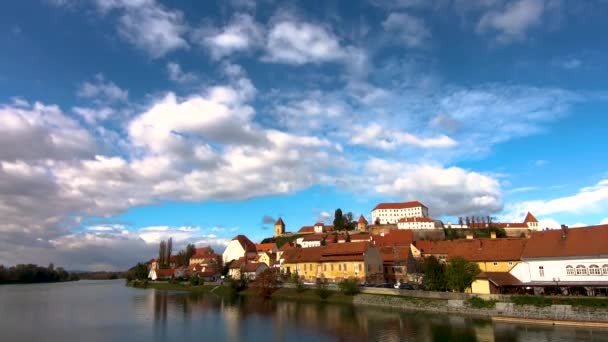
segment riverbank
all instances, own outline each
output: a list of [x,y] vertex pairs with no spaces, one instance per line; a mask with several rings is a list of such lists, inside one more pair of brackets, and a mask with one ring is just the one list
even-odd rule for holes
[[[608,327],[608,311],[603,305],[584,305],[548,304],[555,302],[561,302],[554,299],[541,300],[531,295],[526,301],[517,296],[510,298],[511,303],[506,296],[499,301],[495,300],[484,300],[473,297],[466,299],[432,298],[428,293],[423,297],[416,297],[409,292],[405,295],[394,295],[362,293],[352,296],[345,295],[337,291],[329,291],[329,295],[325,298],[321,298],[315,289],[309,288],[298,291],[294,288],[280,288],[272,294],[271,299],[310,302],[323,302],[328,303],[351,304],[357,306],[373,306],[408,311],[421,311],[433,313],[444,313],[465,315],[485,318],[504,317],[525,321],[526,319],[558,321],[590,322],[604,324]],[[258,297],[256,289],[250,288],[238,293],[228,285],[202,285],[192,286],[185,283],[175,284],[160,282],[149,282],[147,287],[160,290],[183,291],[203,293],[211,293],[221,296],[233,296],[238,295],[252,297]],[[563,299],[563,302],[590,304],[594,298]],[[450,297],[443,293],[437,293],[444,297]],[[605,300],[596,299],[600,304]]]

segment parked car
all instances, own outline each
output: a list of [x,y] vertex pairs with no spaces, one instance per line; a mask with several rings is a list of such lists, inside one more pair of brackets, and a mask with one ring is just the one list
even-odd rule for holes
[[412,285],[407,283],[403,283],[397,288],[404,290],[412,290],[414,289]]
[[392,287],[394,286],[389,283],[385,283],[381,284],[377,287],[386,288],[394,288]]

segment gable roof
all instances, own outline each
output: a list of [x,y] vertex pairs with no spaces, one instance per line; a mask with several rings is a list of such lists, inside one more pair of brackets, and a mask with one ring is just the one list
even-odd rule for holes
[[351,242],[349,243],[331,244],[326,246],[305,248],[297,248],[290,250],[284,252],[284,263],[320,262],[333,261],[355,261],[364,259],[364,253],[366,253],[371,246],[368,242]]
[[285,226],[285,225],[281,217],[279,217],[277,221],[276,220],[275,225],[278,225]]
[[283,252],[289,250],[296,248],[296,247],[288,242],[285,242],[279,249],[279,251]]
[[394,246],[392,245],[401,246],[408,246],[412,243],[414,238],[414,234],[412,230],[400,229],[395,229],[383,235],[373,235],[371,238],[373,244],[378,247],[387,246]]
[[173,268],[170,268],[166,269],[156,269],[154,270],[156,274],[157,277],[169,277],[174,275],[175,271],[175,269]]
[[255,272],[257,271],[259,267],[267,266],[266,264],[262,263],[255,262],[251,262],[244,265],[242,271],[245,272]]
[[310,233],[314,232],[314,226],[304,226],[300,228],[299,233]]
[[276,248],[276,243],[264,243],[262,244],[256,244],[256,251],[259,252],[264,251],[268,251],[272,250]]
[[427,208],[425,205],[418,201],[410,201],[408,202],[394,202],[380,203],[371,211],[378,209],[402,209],[409,208],[422,207]]
[[420,250],[423,255],[447,255],[447,260],[457,257],[462,257],[470,261],[511,261],[520,260],[528,239],[512,238],[502,238],[500,239],[469,239],[446,241],[416,241],[415,246]]
[[528,212],[524,220],[524,223],[533,222],[537,222],[539,221],[535,218],[534,214],[533,216],[530,212]]
[[309,234],[311,235],[304,236],[302,239],[302,241],[321,241],[325,239],[325,234]]
[[571,228],[533,232],[529,238],[521,258],[563,257],[598,256],[608,257],[608,225],[598,225],[576,228]]
[[244,235],[238,235],[231,240],[233,241],[238,241],[238,242],[246,252],[256,252],[256,245]]
[[509,286],[520,285],[521,281],[514,276],[508,272],[481,272],[475,279],[486,279],[493,283],[494,285],[499,287],[504,286]]

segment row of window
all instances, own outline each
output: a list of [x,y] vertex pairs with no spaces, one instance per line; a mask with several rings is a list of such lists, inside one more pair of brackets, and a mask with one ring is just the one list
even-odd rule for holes
[[[303,271],[313,271],[313,270],[315,266],[314,264],[303,264]],[[343,264],[338,264],[337,266],[337,270],[340,271],[347,271],[348,269],[347,264],[345,263]],[[354,264],[353,266],[355,272],[359,272],[362,268],[360,264]],[[328,265],[324,263],[323,268],[324,272],[328,271]],[[330,264],[329,269],[330,271],[334,271],[334,264]],[[371,265],[367,265],[367,271],[371,273]],[[378,271],[382,271],[382,266],[378,266]]]
[[419,211],[422,209],[418,208],[406,208],[404,209],[379,209],[380,212],[398,212],[406,210],[409,211]]
[[[578,265],[574,268],[571,264],[566,266],[566,275],[571,276],[585,276],[604,275],[608,276],[608,264],[604,264],[601,268],[597,265],[591,265],[587,267],[583,265]],[[544,278],[544,267],[539,265],[539,276]]]

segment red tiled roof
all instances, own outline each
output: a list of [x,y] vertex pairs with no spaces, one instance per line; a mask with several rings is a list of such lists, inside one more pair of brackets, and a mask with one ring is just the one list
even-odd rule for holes
[[470,239],[446,241],[416,241],[415,246],[425,255],[447,255],[448,260],[455,257],[462,257],[470,261],[509,261],[520,260],[523,251],[528,239],[508,238],[502,238],[500,239]]
[[372,235],[372,243],[377,247],[398,245],[396,246],[408,246],[412,243],[414,238],[414,234],[412,230],[396,229],[397,230],[392,230],[388,233],[384,234],[384,236],[380,235]]
[[243,272],[256,272],[259,266],[260,267],[262,265],[266,265],[262,263],[253,262],[252,262],[245,264],[243,267]]
[[495,285],[500,287],[501,286],[509,286],[520,285],[521,283],[518,279],[511,274],[507,272],[482,272],[475,278],[480,279],[487,279]]
[[406,263],[410,256],[411,251],[409,246],[398,246],[394,247],[386,246],[379,249],[382,259],[384,263],[394,263],[396,258],[401,263]]
[[608,256],[608,225],[597,225],[577,228],[567,228],[564,235],[564,230],[562,229],[533,232],[529,238],[521,258],[564,257],[603,256]]
[[502,228],[529,228],[527,224],[525,223],[493,223],[491,224],[493,227]]
[[350,235],[350,240],[351,242],[364,241],[371,241],[371,235],[369,234],[354,234]]
[[314,226],[304,226],[300,228],[299,233],[310,233],[314,232]]
[[195,251],[195,255],[202,255],[211,254],[212,248],[210,247],[204,247],[200,248],[196,248]]
[[284,254],[285,263],[319,262],[330,261],[349,261],[364,260],[364,253],[370,248],[370,244],[367,242],[351,242],[349,243],[331,244],[319,247],[303,248],[298,248],[286,251]]
[[296,247],[289,243],[284,243],[279,249],[279,251],[283,251],[282,252],[296,248]]
[[364,216],[362,215],[361,214],[358,220],[358,223],[361,223],[368,224],[368,222]]
[[276,243],[266,243],[262,244],[256,244],[256,251],[260,252],[261,251],[270,251],[276,248]]
[[325,234],[309,234],[311,235],[304,236],[302,239],[302,241],[321,241],[325,239]]
[[528,212],[524,220],[524,223],[533,222],[537,222],[539,221],[535,218],[534,214],[533,216],[530,212]]
[[231,240],[237,240],[246,252],[256,252],[256,245],[244,235],[238,235]]
[[349,243],[333,244],[325,246],[325,248],[322,252],[322,256],[339,255],[345,255],[362,254],[366,252],[369,246],[369,242],[351,242]]
[[422,207],[427,208],[425,205],[418,201],[409,201],[411,202],[407,202],[385,203],[380,203],[372,210],[381,209],[400,209],[409,208]]
[[229,268],[231,269],[240,268],[245,262],[245,257],[240,257],[239,259],[233,260],[230,264]]
[[175,269],[171,268],[167,269],[157,269],[155,270],[157,278],[158,277],[169,277],[174,275],[175,271]]
[[399,222],[434,222],[431,218],[421,217],[403,217],[399,219]]
[[322,255],[322,250],[326,247],[322,246],[321,247],[299,248],[295,248],[285,251],[283,255],[284,261],[286,263],[316,262],[320,260]]
[[279,217],[275,224],[276,225],[280,225],[285,226],[285,225],[281,217]]

